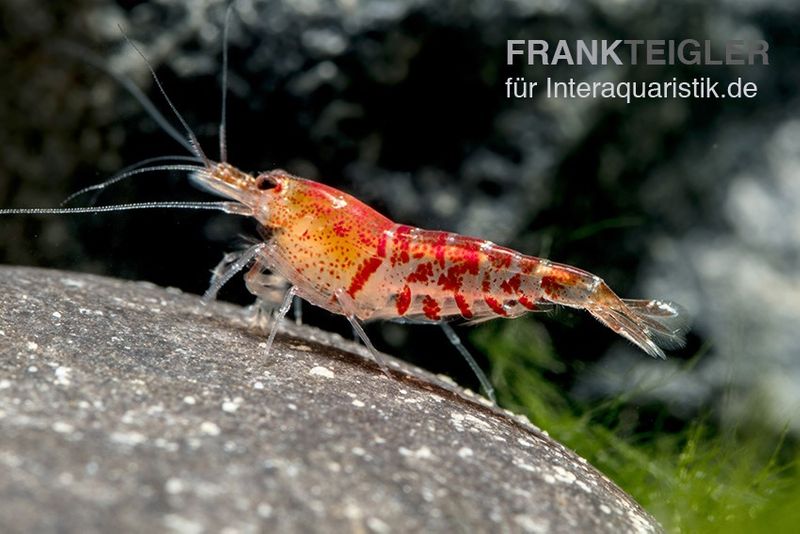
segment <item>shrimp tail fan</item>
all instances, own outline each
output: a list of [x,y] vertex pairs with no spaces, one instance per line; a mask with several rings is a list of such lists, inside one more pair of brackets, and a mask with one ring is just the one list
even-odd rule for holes
[[608,327],[631,341],[650,355],[657,358],[665,359],[664,349],[677,349],[685,346],[685,335],[689,328],[689,321],[688,312],[679,305],[669,301],[657,300],[621,299],[622,306],[606,306],[590,309],[590,313]]

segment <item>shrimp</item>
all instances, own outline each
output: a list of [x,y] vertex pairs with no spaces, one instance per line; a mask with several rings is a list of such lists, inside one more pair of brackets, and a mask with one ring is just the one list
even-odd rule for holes
[[684,313],[675,303],[659,300],[627,300],[619,298],[601,278],[584,270],[520,253],[485,240],[447,232],[421,229],[393,222],[354,197],[322,183],[297,177],[283,170],[273,170],[253,176],[225,163],[213,163],[209,168],[194,173],[191,179],[237,203],[257,221],[265,241],[253,246],[242,258],[256,261],[246,276],[248,289],[258,296],[261,291],[257,281],[270,271],[289,281],[293,294],[310,303],[358,322],[382,319],[444,324],[458,318],[472,323],[495,318],[512,318],[534,311],[546,311],[557,305],[586,310],[615,332],[631,341],[651,356],[665,358],[661,345],[672,347],[682,343]]
[[[177,164],[130,168],[105,182],[77,192],[67,200],[88,191],[101,189],[131,175],[160,170],[186,171],[197,186],[226,199],[222,202],[156,202],[81,208],[0,209],[0,214],[23,213],[89,213],[151,208],[212,209],[255,219],[262,240],[242,251],[226,255],[214,271],[204,302],[212,299],[234,275],[250,266],[244,278],[248,290],[260,299],[272,299],[276,288],[288,288],[272,323],[265,351],[268,355],[280,323],[296,297],[347,319],[385,373],[388,369],[361,326],[367,321],[380,320],[438,324],[475,372],[490,399],[495,400],[492,386],[448,323],[457,320],[475,323],[495,318],[514,318],[530,312],[546,311],[558,305],[585,310],[610,329],[624,337],[653,357],[665,358],[663,349],[682,345],[687,316],[677,304],[661,300],[621,300],[600,277],[571,266],[524,254],[482,239],[396,223],[346,192],[278,169],[256,174],[246,173],[226,161],[225,120],[225,84],[227,77],[227,39],[223,51],[222,119],[220,125],[220,162],[209,159],[191,129],[173,104],[144,54],[128,40],[146,63],[161,94],[188,135],[188,140],[176,133],[141,93],[135,94],[161,127],[192,154]],[[227,35],[230,7],[224,24]],[[158,161],[162,158],[152,158],[142,163]]]

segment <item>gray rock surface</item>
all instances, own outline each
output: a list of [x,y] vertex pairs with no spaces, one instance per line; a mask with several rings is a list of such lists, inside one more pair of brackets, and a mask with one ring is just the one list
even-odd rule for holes
[[[313,1],[241,0],[231,20],[228,127],[231,162],[249,172],[281,167],[350,192],[399,222],[472,234],[599,274],[622,296],[667,298],[684,304],[695,320],[688,347],[666,363],[650,361],[583,314],[570,325],[548,324],[548,335],[564,360],[599,363],[570,371],[584,385],[571,392],[583,402],[613,395],[660,406],[685,421],[709,411],[735,426],[751,415],[800,436],[800,311],[796,273],[800,270],[800,163],[800,71],[797,67],[799,3],[795,0],[652,2],[637,1],[407,0]],[[136,101],[106,75],[65,52],[69,43],[95,51],[109,68],[129,76],[165,111],[145,64],[122,39],[120,23],[148,56],[177,106],[212,157],[216,156],[221,72],[221,30],[228,0],[74,1],[6,0],[0,3],[3,37],[0,41],[0,207],[55,207],[68,195],[145,158],[182,151],[157,129]],[[0,262],[44,266],[148,280],[200,293],[223,251],[233,250],[238,234],[255,235],[249,220],[204,214],[169,212],[76,218],[7,218],[0,233]],[[770,46],[770,66],[640,65],[506,67],[506,39],[663,39],[672,36],[710,40],[719,48],[728,40],[766,39]],[[509,76],[600,81],[688,80],[707,76],[725,83],[739,78],[759,84],[754,99],[650,99],[631,102],[591,99],[505,99],[504,82]],[[98,203],[203,199],[177,176],[155,175],[118,184],[102,195]],[[385,336],[394,353],[418,354],[415,335]],[[650,377],[653,388],[631,386],[630,367],[637,376]],[[686,371],[681,360],[698,355],[701,360]],[[650,417],[641,418],[639,431],[651,432]]]
[[264,335],[251,329],[241,308],[220,302],[204,308],[197,297],[147,284],[58,271],[4,267],[0,271],[0,528],[5,532],[175,531],[184,532],[324,531],[379,532],[401,531],[584,532],[660,531],[660,527],[630,497],[576,455],[521,418],[495,408],[470,393],[408,365],[391,360],[392,379],[385,377],[360,346],[312,328],[287,325],[268,358],[263,356]]

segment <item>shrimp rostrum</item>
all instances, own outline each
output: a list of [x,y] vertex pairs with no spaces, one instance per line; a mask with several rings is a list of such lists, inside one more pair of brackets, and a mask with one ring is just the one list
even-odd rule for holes
[[[147,167],[143,164],[165,160],[169,157],[151,158],[101,184],[84,189],[68,199],[87,191],[102,188],[135,174],[163,170],[187,171],[198,186],[226,198],[224,202],[157,202],[82,208],[45,208],[0,210],[0,214],[25,213],[91,213],[149,208],[215,209],[256,219],[263,240],[243,251],[227,257],[214,272],[206,299],[213,298],[221,286],[239,271],[251,266],[244,278],[249,291],[262,298],[274,294],[276,275],[290,284],[273,322],[267,344],[268,353],[281,318],[286,314],[295,296],[336,314],[345,315],[383,369],[387,369],[362,328],[362,322],[381,319],[440,324],[451,341],[474,370],[490,398],[495,399],[490,384],[447,322],[454,320],[477,322],[493,318],[511,318],[559,305],[586,310],[605,325],[654,357],[664,358],[663,348],[680,347],[687,324],[681,307],[667,301],[620,299],[600,278],[581,269],[522,254],[484,240],[441,231],[426,230],[395,223],[347,193],[321,183],[295,176],[280,169],[253,175],[241,171],[226,161],[225,124],[225,70],[223,74],[222,120],[220,127],[220,162],[209,160],[190,128],[170,100],[144,54],[140,52],[166,102],[187,133],[188,139],[181,137],[141,94],[134,93],[163,129],[190,151],[191,156],[172,156],[173,163]],[[227,47],[223,47],[224,63],[227,67]]]

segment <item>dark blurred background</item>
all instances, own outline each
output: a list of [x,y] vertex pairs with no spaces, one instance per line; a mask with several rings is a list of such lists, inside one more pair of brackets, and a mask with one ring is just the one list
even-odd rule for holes
[[[800,429],[800,343],[800,125],[799,4],[790,0],[660,1],[599,2],[307,0],[295,2],[240,0],[230,25],[229,161],[247,171],[281,168],[346,190],[399,222],[474,235],[599,274],[622,296],[668,298],[684,304],[695,320],[687,346],[665,362],[652,361],[585,314],[566,312],[540,318],[556,352],[570,370],[556,378],[579,399],[621,393],[636,383],[642,402],[657,403],[679,421],[711,408],[722,419],[746,416],[757,401],[761,419]],[[120,35],[120,23],[154,65],[164,85],[212,158],[217,156],[224,1],[73,1],[1,0],[0,11],[0,207],[55,207],[70,193],[111,176],[122,167],[152,156],[184,153],[114,80],[65,51],[77,44],[92,50],[112,69],[130,77],[168,114],[142,61]],[[83,216],[5,217],[0,221],[0,261],[144,280],[198,294],[206,289],[211,267],[255,232],[253,222],[217,214],[167,211]],[[768,40],[770,66],[719,66],[507,67],[506,39],[649,39]],[[505,80],[509,76],[584,80],[667,80],[709,75],[723,84],[739,76],[758,84],[758,96],[750,100],[649,99],[631,102],[595,99],[505,99]],[[474,379],[438,329],[387,324],[368,327],[378,347],[475,387]],[[209,199],[180,176],[162,173],[137,177],[104,191],[97,204],[154,200]],[[306,308],[307,322],[350,335],[345,320]],[[248,304],[250,300],[238,278],[223,291],[220,298]]]

